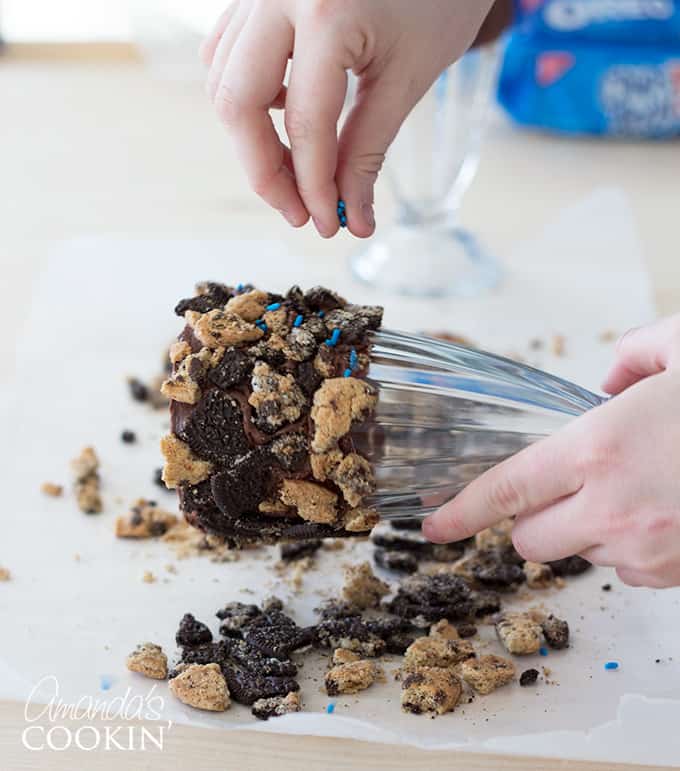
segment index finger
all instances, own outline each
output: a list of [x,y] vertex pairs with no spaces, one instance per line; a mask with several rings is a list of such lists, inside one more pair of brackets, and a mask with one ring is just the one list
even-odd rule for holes
[[475,479],[454,498],[423,522],[423,535],[435,543],[445,543],[465,539],[507,518],[539,511],[559,500],[579,491],[583,485],[583,472],[580,466],[574,459],[571,432],[562,432],[533,444]]
[[290,142],[298,191],[320,234],[325,238],[334,235],[338,229],[337,205],[339,196],[335,180],[338,150],[337,126],[344,103],[347,86],[347,75],[339,52],[335,53],[337,46],[320,34],[311,35],[307,32],[296,38],[285,111],[285,123]]
[[292,29],[283,17],[268,16],[256,22],[250,17],[233,48],[217,92],[215,103],[219,116],[229,129],[253,189],[268,203],[283,214],[293,226],[304,225],[309,215],[297,191],[294,177],[287,161],[286,150],[277,133],[269,113],[281,91],[293,35]]

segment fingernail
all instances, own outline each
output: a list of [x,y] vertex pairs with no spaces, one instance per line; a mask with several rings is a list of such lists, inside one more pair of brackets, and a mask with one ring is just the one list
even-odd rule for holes
[[368,203],[363,203],[361,209],[362,215],[367,225],[371,228],[375,228],[375,223],[374,210],[372,204]]
[[313,217],[312,219],[315,226],[319,234],[324,238],[329,238],[332,234],[328,227],[321,222],[318,218]]

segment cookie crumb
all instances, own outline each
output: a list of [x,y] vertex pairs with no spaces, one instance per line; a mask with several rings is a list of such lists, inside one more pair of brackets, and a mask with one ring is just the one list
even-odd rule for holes
[[254,716],[262,720],[266,720],[272,717],[279,717],[284,715],[301,711],[301,704],[300,697],[298,692],[291,692],[284,696],[277,696],[259,699],[252,705],[251,711]]
[[514,523],[513,518],[507,518],[496,524],[483,530],[475,535],[475,545],[478,550],[485,550],[505,547],[512,545],[511,534]]
[[9,569],[2,567],[0,567],[0,582],[6,582],[10,581],[12,577]]
[[480,694],[486,695],[498,688],[511,682],[515,677],[515,667],[511,660],[491,654],[461,662],[460,673],[464,681]]
[[603,343],[611,343],[617,340],[619,335],[615,331],[610,329],[607,329],[602,331],[599,335],[599,341]]
[[331,491],[319,484],[302,480],[283,479],[280,500],[285,504],[294,507],[301,518],[310,522],[333,524],[337,518],[337,496]]
[[333,651],[331,660],[332,666],[337,666],[355,662],[360,660],[361,658],[360,654],[354,651],[344,648],[338,648]]
[[429,634],[432,637],[439,637],[450,640],[456,640],[461,639],[458,630],[446,619],[441,619],[430,627]]
[[449,639],[442,637],[434,637],[425,636],[417,639],[406,649],[404,656],[404,669],[410,669],[424,667],[452,667],[467,659],[476,656],[471,643],[463,640]]
[[178,517],[171,513],[159,508],[155,501],[150,501],[143,499],[138,499],[127,515],[118,517],[116,521],[115,534],[117,538],[127,538],[142,539],[162,536],[178,522]]
[[565,337],[560,334],[554,334],[551,340],[551,350],[553,354],[558,357],[564,357],[566,350],[566,344]]
[[135,432],[131,430],[126,429],[121,432],[121,440],[123,443],[130,444],[134,443],[138,440]]
[[532,589],[544,589],[548,588],[552,585],[554,578],[553,572],[549,565],[541,563],[526,561],[523,565],[523,570],[526,577],[527,586]]
[[526,614],[518,613],[508,614],[496,624],[496,631],[500,641],[509,653],[516,655],[526,655],[538,652],[541,646],[541,627]]
[[314,394],[311,416],[315,429],[312,444],[313,451],[319,453],[335,449],[339,440],[348,433],[353,422],[364,419],[376,406],[378,398],[374,388],[364,381],[354,377],[326,379]]
[[49,482],[44,482],[41,486],[40,491],[45,495],[49,497],[61,497],[63,493],[63,486],[61,485]]
[[165,460],[165,465],[163,469],[162,478],[166,486],[171,489],[176,488],[179,484],[184,482],[192,485],[196,485],[208,478],[213,469],[212,463],[199,459],[187,444],[183,442],[173,434],[169,434],[161,439],[160,447]]
[[461,682],[451,669],[436,667],[418,667],[406,675],[402,682],[401,706],[403,711],[415,714],[420,714],[430,712],[441,715],[453,711],[459,700],[462,692]]
[[230,346],[246,342],[253,342],[263,337],[264,332],[257,326],[247,321],[235,313],[218,309],[214,309],[203,314],[193,311],[187,311],[185,315],[186,322],[190,325],[197,340],[208,349],[215,349],[219,347]]
[[349,532],[365,532],[367,533],[377,525],[380,519],[378,513],[373,509],[362,507],[349,510],[345,515],[344,520],[344,528]]
[[174,696],[183,703],[194,708],[209,711],[225,711],[230,705],[229,689],[219,666],[215,663],[203,664],[189,664],[175,677],[170,682],[169,687]]
[[146,642],[138,645],[134,651],[127,657],[126,664],[128,670],[139,673],[149,678],[163,680],[167,678],[168,671],[167,662],[167,657],[160,646],[150,642]]
[[225,540],[217,536],[207,535],[200,530],[188,524],[184,519],[181,519],[160,538],[169,545],[178,560],[204,556],[209,558],[211,562],[222,563],[237,561],[239,557],[239,552],[231,548]]
[[267,304],[268,298],[268,294],[262,290],[253,289],[253,290],[239,294],[229,299],[225,307],[226,311],[233,313],[239,316],[245,321],[252,323],[261,317]]
[[87,445],[71,463],[71,467],[74,475],[74,488],[79,509],[84,513],[89,514],[101,513],[103,507],[100,492],[99,460],[93,447]]
[[358,609],[362,610],[378,607],[382,598],[390,592],[389,585],[375,576],[368,561],[356,565],[348,566],[345,571],[345,579],[342,592],[345,600]]
[[522,672],[520,676],[519,682],[520,686],[525,687],[529,686],[534,685],[537,681],[539,674],[538,670],[534,668],[530,668]]
[[550,613],[541,623],[541,627],[547,643],[552,649],[563,649],[568,647],[569,643],[569,626],[566,621],[558,618]]
[[142,580],[145,583],[152,584],[150,583],[155,583],[157,580],[156,576],[154,575],[152,571],[146,570],[143,575]]
[[363,659],[361,660],[335,666],[327,672],[324,679],[326,691],[329,696],[336,696],[342,694],[352,694],[364,690],[369,687],[384,674],[382,668],[373,661]]

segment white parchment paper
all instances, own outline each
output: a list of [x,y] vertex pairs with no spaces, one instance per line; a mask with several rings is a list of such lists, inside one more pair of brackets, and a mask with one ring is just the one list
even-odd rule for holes
[[[269,242],[181,242],[84,239],[62,245],[51,256],[39,285],[25,296],[32,313],[17,350],[19,376],[3,407],[3,495],[0,564],[12,569],[13,581],[0,585],[0,698],[23,700],[44,675],[56,676],[64,700],[148,693],[151,683],[124,670],[125,655],[140,641],[153,640],[172,653],[177,620],[188,610],[217,629],[214,611],[228,600],[257,601],[273,592],[281,596],[300,623],[310,623],[321,596],[340,590],[343,563],[369,554],[368,545],[355,543],[338,552],[322,552],[298,596],[272,570],[275,550],[243,555],[236,563],[216,564],[202,558],[178,561],[165,543],[116,541],[113,520],[141,495],[174,509],[174,497],[151,484],[152,469],[160,464],[157,441],[167,428],[165,417],[129,400],[125,375],[154,375],[161,350],[179,329],[170,309],[199,280],[252,281],[270,289],[326,282],[357,301],[386,304],[386,327],[409,329],[446,329],[462,333],[499,352],[517,352],[546,367],[595,389],[612,357],[612,346],[598,339],[606,328],[619,332],[654,317],[649,288],[627,202],[615,191],[601,191],[568,211],[533,240],[505,257],[508,276],[500,292],[478,300],[424,301],[391,298],[352,283],[344,265],[319,259],[300,259]],[[680,591],[631,590],[621,585],[610,571],[596,570],[570,582],[568,589],[539,594],[545,605],[570,621],[574,645],[568,650],[518,661],[519,668],[549,666],[554,684],[541,683],[535,688],[508,687],[435,720],[401,714],[398,704],[400,686],[391,679],[357,696],[337,699],[334,714],[325,714],[329,701],[318,685],[326,661],[312,655],[303,668],[304,713],[262,723],[237,705],[225,714],[212,715],[185,708],[158,687],[165,700],[163,719],[223,729],[247,727],[263,731],[338,736],[418,746],[674,765],[680,761]],[[90,442],[101,456],[105,513],[90,518],[77,511],[70,491],[61,499],[47,499],[38,492],[41,481],[68,483],[68,460]],[[529,350],[529,339],[564,334],[567,354],[563,358]],[[134,446],[120,443],[121,429],[132,428],[140,439]],[[603,670],[605,660],[620,661],[617,673]],[[147,569],[159,578],[153,585],[141,581]],[[482,630],[491,650],[499,650],[489,630]],[[605,581],[614,584],[611,593],[600,590]],[[176,566],[177,574],[166,572],[168,562]]]

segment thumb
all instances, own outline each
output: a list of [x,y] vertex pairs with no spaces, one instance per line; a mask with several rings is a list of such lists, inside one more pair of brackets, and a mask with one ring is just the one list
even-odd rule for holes
[[617,343],[616,360],[602,386],[604,391],[611,394],[618,394],[643,378],[665,371],[680,355],[680,314],[645,326],[629,330]]
[[419,87],[396,75],[385,72],[374,79],[363,78],[360,82],[356,101],[345,122],[339,138],[336,180],[340,196],[345,202],[349,229],[354,235],[364,238],[373,234],[375,226],[373,207],[375,183],[382,166],[388,148],[396,136],[403,122],[411,110],[427,90],[430,84],[424,83]]

